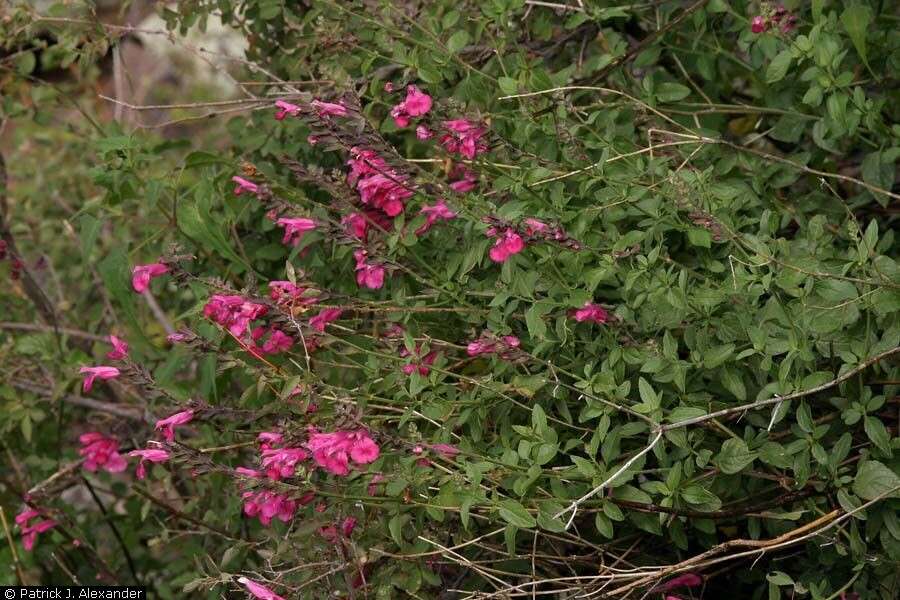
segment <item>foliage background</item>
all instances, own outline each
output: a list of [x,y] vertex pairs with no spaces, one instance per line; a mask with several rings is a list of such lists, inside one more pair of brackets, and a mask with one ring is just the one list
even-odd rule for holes
[[[2,544],[0,564],[14,565],[32,582],[142,580],[162,598],[224,596],[245,573],[288,597],[497,597],[587,593],[639,597],[674,572],[699,572],[705,581],[684,596],[894,598],[898,592],[898,365],[900,285],[896,235],[900,40],[896,7],[873,1],[785,3],[798,20],[795,31],[752,33],[751,19],[775,8],[755,2],[377,2],[189,1],[153,7],[167,28],[152,33],[196,58],[214,55],[189,41],[188,31],[221,20],[247,42],[246,58],[215,63],[223,76],[241,82],[234,99],[177,63],[180,80],[161,79],[136,104],[163,108],[134,110],[98,96],[122,98],[123,78],[141,79],[141,67],[111,58],[136,36],[133,4],[107,12],[90,3],[7,3],[0,23],[3,150],[8,177],[3,225],[25,263],[18,280],[4,260],[0,344],[3,450],[2,499],[8,521],[21,508],[25,491],[67,525],[43,535],[33,554]],[[286,248],[256,200],[233,196],[230,178],[246,167],[301,213],[335,223],[351,195],[342,185],[345,151],[308,145],[309,126],[300,120],[274,121],[273,99],[358,97],[380,151],[397,153],[422,187],[393,231],[371,249],[392,269],[382,291],[356,288],[351,246],[335,234],[309,233],[299,249]],[[303,509],[290,525],[265,528],[241,515],[240,492],[228,470],[252,461],[252,436],[275,425],[300,437],[308,425],[365,424],[378,439],[383,455],[367,472],[340,481],[303,471],[284,486],[295,494],[313,488],[327,510]],[[217,285],[263,296],[266,281],[289,277],[312,283],[346,314],[310,359],[296,350],[263,365],[202,317],[201,308]],[[435,98],[434,119],[464,115],[489,123],[491,151],[474,162],[479,188],[448,200],[460,216],[417,238],[417,207],[433,201],[449,173],[448,154],[392,123],[384,82],[415,83]],[[146,481],[79,471],[77,435],[96,428],[143,448],[152,423],[192,399],[215,408],[180,441],[178,460],[154,468]],[[488,260],[484,217],[518,222],[528,216],[559,224],[585,247],[578,252],[539,242],[500,266]],[[153,383],[116,382],[81,397],[77,367],[100,361],[109,331],[125,337]],[[130,266],[151,262],[174,245],[185,255],[191,279],[166,279],[145,299],[129,289]],[[522,339],[523,359],[467,358],[464,346],[485,330]],[[442,350],[429,376],[402,374],[399,350],[419,344]],[[588,300],[607,305],[615,318],[605,325],[576,324],[568,313]],[[314,532],[351,514],[361,522],[353,537],[332,545]],[[209,340],[206,347],[170,347],[166,330],[183,325]],[[455,444],[462,454],[421,466],[416,445]],[[404,341],[386,341],[382,334],[395,321],[408,331]],[[312,176],[295,178],[284,158],[303,164]],[[374,471],[388,476],[373,496],[367,490]],[[574,513],[556,514],[603,483]],[[0,571],[3,584],[17,580],[14,569]]]

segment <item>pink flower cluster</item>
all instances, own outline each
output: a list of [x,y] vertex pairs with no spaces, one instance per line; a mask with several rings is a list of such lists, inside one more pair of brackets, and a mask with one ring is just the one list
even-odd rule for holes
[[266,475],[270,480],[277,481],[283,478],[292,476],[294,474],[297,464],[307,459],[309,455],[303,448],[267,448],[262,450],[262,465],[265,470]]
[[264,305],[248,301],[237,295],[216,295],[212,296],[203,309],[204,316],[225,327],[235,336],[240,337],[248,332],[250,322],[264,316],[269,309]]
[[466,193],[474,189],[477,185],[477,175],[471,170],[462,165],[457,164],[450,172],[450,177],[455,180],[450,182],[449,186],[454,192],[462,194]]
[[338,431],[331,433],[321,433],[312,428],[307,444],[316,464],[332,474],[343,476],[349,474],[349,464],[350,460],[357,464],[367,464],[376,460],[380,453],[379,448],[365,430],[347,431]]
[[113,335],[109,335],[108,339],[113,348],[106,356],[108,359],[115,360],[121,360],[127,357],[129,349],[129,345],[123,340]]
[[407,88],[407,95],[404,101],[392,108],[391,115],[398,129],[407,127],[410,123],[411,118],[422,116],[429,112],[432,106],[432,98],[428,95],[424,93],[415,85],[409,85]]
[[782,33],[787,34],[796,29],[797,16],[787,10],[784,6],[780,5],[774,8],[769,5],[764,5],[764,9],[763,14],[755,16],[751,21],[751,31],[755,34],[759,34],[776,27],[780,29]]
[[325,328],[327,324],[336,320],[341,316],[343,310],[335,308],[326,308],[321,311],[315,316],[310,319],[309,324],[315,331],[324,332]]
[[503,336],[498,338],[492,334],[486,332],[478,339],[467,344],[467,354],[470,356],[477,356],[485,354],[495,354],[506,360],[514,358],[520,345],[520,340],[515,336]]
[[282,241],[285,245],[297,246],[300,242],[306,232],[316,229],[316,222],[308,218],[278,218],[275,223],[279,227],[283,227],[285,231]]
[[348,184],[356,188],[363,204],[379,209],[389,216],[394,217],[398,215],[403,211],[405,201],[412,197],[414,193],[408,182],[408,177],[387,165],[385,161],[373,151],[355,147],[350,150]]
[[458,216],[446,204],[445,199],[439,199],[434,205],[426,205],[421,208],[420,213],[426,215],[426,222],[415,230],[415,235],[420,236],[427,232],[438,220],[450,220]]
[[470,160],[487,151],[488,147],[483,138],[487,131],[486,127],[474,123],[466,119],[447,120],[442,124],[445,132],[439,140],[442,146],[450,153],[457,153]]
[[[309,105],[307,111],[311,110],[320,118],[325,119],[333,116],[338,117],[346,117],[348,114],[348,109],[342,102],[334,103],[322,101],[315,99]],[[301,115],[304,111],[304,107],[296,104],[281,100],[279,100],[274,103],[277,110],[275,116],[275,120],[283,120],[288,116],[296,117]]]
[[293,518],[298,506],[298,502],[282,494],[267,490],[260,491],[247,491],[242,494],[244,514],[250,517],[257,517],[263,526],[268,526],[273,518],[277,518],[283,522],[288,522]]
[[78,453],[85,458],[83,467],[90,472],[94,472],[101,468],[111,473],[118,473],[124,471],[127,467],[127,460],[118,453],[119,445],[118,440],[112,437],[108,437],[98,432],[89,432],[78,437],[82,447]]
[[133,268],[132,275],[132,286],[135,292],[142,293],[148,289],[151,278],[162,276],[170,271],[169,266],[159,262],[145,265],[138,265]]
[[[427,376],[430,372],[430,367],[435,361],[439,353],[433,350],[421,356],[421,345],[417,345],[415,353],[412,357],[411,361],[403,366],[402,370],[407,375],[411,375],[417,371],[422,376]],[[410,352],[404,347],[400,351],[400,356],[405,358],[411,356]]]
[[356,280],[359,287],[365,287],[371,289],[379,289],[383,286],[385,274],[384,266],[368,261],[368,254],[366,250],[362,249],[358,249],[354,251],[354,257],[356,261]]
[[607,322],[609,316],[606,310],[601,306],[587,301],[580,309],[573,309],[570,313],[575,319],[578,322],[590,321],[599,324],[603,324]]
[[494,227],[490,227],[485,234],[489,237],[496,237],[495,243],[489,252],[490,259],[495,262],[502,263],[509,259],[509,257],[520,252],[525,248],[525,244],[522,238],[514,229],[510,228],[499,230]]
[[[276,327],[264,327],[260,326],[255,328],[251,331],[252,350],[257,351],[264,355],[269,354],[275,354],[289,350],[294,345],[294,339]],[[264,338],[266,338],[260,346],[259,342]]]
[[50,519],[43,519],[30,523],[34,519],[41,517],[41,513],[37,510],[27,508],[15,517],[15,522],[21,531],[23,546],[26,551],[31,551],[36,540],[38,534],[45,532],[56,526],[56,522]]
[[127,454],[131,457],[139,457],[140,461],[136,471],[137,478],[143,480],[146,476],[146,462],[159,463],[167,461],[170,457],[169,453],[165,450],[160,448],[135,449]]
[[297,285],[289,281],[281,280],[274,280],[269,282],[270,298],[278,304],[297,304],[302,305],[317,303],[317,298],[313,295],[307,294],[308,288]]

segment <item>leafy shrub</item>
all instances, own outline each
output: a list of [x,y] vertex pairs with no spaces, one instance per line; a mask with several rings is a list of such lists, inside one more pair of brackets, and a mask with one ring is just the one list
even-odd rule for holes
[[88,13],[55,7],[42,16],[21,5],[2,22],[7,46],[4,113],[65,149],[45,186],[29,182],[38,150],[21,147],[7,163],[11,182],[2,228],[8,257],[3,352],[4,500],[26,545],[1,550],[20,580],[143,581],[165,598],[245,590],[256,597],[577,597],[650,592],[654,597],[894,598],[898,589],[897,356],[900,352],[900,272],[895,241],[898,35],[888,2],[820,2],[782,6],[719,0],[615,5],[598,2],[308,2],[195,0],[160,9],[174,41],[215,14],[251,41],[247,56],[232,73],[242,83],[242,99],[172,106],[176,125],[130,128],[70,111],[72,134],[49,137],[45,109],[76,100],[34,77],[36,32],[55,34],[39,60],[81,64],[88,82],[94,60],[131,28],[98,25]]

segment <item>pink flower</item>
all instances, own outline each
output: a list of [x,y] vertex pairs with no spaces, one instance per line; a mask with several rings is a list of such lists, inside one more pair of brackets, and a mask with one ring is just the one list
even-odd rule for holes
[[188,332],[180,331],[168,335],[166,339],[170,343],[178,343],[183,342],[191,338],[191,334]]
[[280,448],[263,450],[262,455],[262,466],[265,468],[267,477],[272,480],[277,481],[285,477],[289,477],[293,475],[297,464],[309,457],[308,453],[304,450],[300,448]]
[[532,218],[526,218],[524,221],[526,234],[532,236],[536,234],[541,234],[547,232],[550,228],[550,226],[539,220]]
[[233,176],[231,180],[237,184],[234,190],[234,195],[240,195],[245,192],[252,194],[257,194],[259,190],[259,186],[256,184],[248,180],[238,176]]
[[456,213],[450,210],[447,206],[444,199],[440,199],[433,205],[425,205],[420,210],[420,214],[426,215],[426,221],[423,225],[416,229],[415,234],[420,236],[427,232],[438,220],[450,220],[456,217]]
[[83,383],[83,391],[88,393],[91,389],[96,378],[107,380],[115,378],[120,375],[119,369],[109,366],[97,366],[95,367],[81,367],[79,372],[85,375]]
[[387,93],[391,93],[395,90],[394,85],[392,82],[388,81],[389,82],[385,82],[384,86],[383,90]]
[[432,100],[430,96],[424,93],[415,85],[409,85],[407,88],[407,95],[404,101],[391,109],[391,114],[397,127],[403,128],[409,125],[411,117],[415,117],[422,116],[429,112],[432,106]]
[[124,471],[127,467],[127,460],[118,453],[119,443],[117,439],[105,436],[97,432],[90,432],[80,435],[79,440],[82,445],[79,454],[85,457],[84,468],[92,473],[101,467],[112,474]]
[[489,252],[490,258],[495,262],[501,263],[506,261],[511,256],[520,252],[524,249],[525,245],[521,237],[512,229],[506,229],[503,233],[499,235],[494,245]]
[[386,480],[385,476],[380,473],[374,474],[367,487],[367,493],[369,496],[373,496],[377,495],[377,488],[378,484]]
[[42,515],[39,511],[26,508],[15,517],[15,523],[21,530],[23,546],[26,551],[31,551],[38,535],[56,526],[56,522],[52,520],[48,519],[41,520],[33,524],[29,525],[29,521]]
[[281,444],[283,440],[282,434],[275,432],[262,432],[258,434],[257,439],[260,443],[261,449],[266,450],[270,448]]
[[440,138],[440,142],[449,153],[457,153],[468,159],[473,159],[479,154],[486,152],[488,148],[486,144],[482,139],[486,132],[486,128],[464,119],[444,121],[443,126],[447,132]]
[[[416,346],[416,354],[411,362],[403,366],[402,370],[407,375],[412,375],[416,370],[422,376],[427,376],[430,372],[430,367],[434,362],[437,356],[437,351],[432,351],[421,357],[419,357],[420,346]],[[400,353],[402,357],[409,356],[409,352],[404,347]]]
[[270,294],[270,298],[277,303],[290,303],[298,301],[302,304],[316,303],[316,298],[311,296],[305,298],[304,295],[308,289],[301,286],[298,286],[289,281],[280,281],[274,280],[269,282]]
[[135,292],[142,293],[147,290],[151,279],[168,273],[170,269],[167,265],[160,263],[153,263],[146,265],[139,265],[134,267],[132,273],[132,285]]
[[263,476],[260,471],[243,467],[235,467],[235,473],[242,476],[252,478],[260,478]]
[[[329,542],[334,543],[338,542],[339,538],[338,534],[338,530],[334,525],[330,525],[319,528],[319,535]],[[357,524],[357,519],[351,516],[345,518],[341,524],[340,533],[345,538],[349,538],[351,535]]]
[[361,241],[366,241],[368,224],[366,217],[361,213],[353,213],[342,218],[341,222],[346,228],[347,234]]
[[451,445],[445,444],[435,444],[428,447],[440,455],[445,458],[452,459],[460,453],[460,450],[456,447]]
[[161,432],[164,438],[168,442],[174,441],[174,428],[190,422],[194,416],[194,410],[187,410],[178,412],[164,419],[158,420],[155,425],[155,429]]
[[359,523],[355,517],[350,516],[346,517],[342,523],[341,528],[343,536],[347,538],[351,537],[352,533],[357,525]]
[[326,324],[336,320],[342,315],[342,310],[335,308],[327,308],[320,311],[320,313],[310,319],[309,324],[313,329],[319,332],[324,332]]
[[306,445],[313,454],[313,458],[317,465],[336,475],[347,475],[349,471],[349,460],[351,459],[358,464],[369,464],[378,458],[380,452],[378,447],[365,430],[349,431],[339,431],[331,433],[319,433],[313,429]]
[[418,125],[416,129],[416,135],[417,139],[422,140],[428,140],[434,136],[434,132],[430,130],[427,126],[423,125]]
[[273,517],[277,518],[283,522],[289,522],[293,517],[298,504],[296,500],[291,500],[287,496],[266,490],[253,492],[246,492],[242,495],[244,514],[251,517],[258,517],[261,524],[268,527]]
[[251,338],[253,342],[257,342],[268,333],[268,338],[259,349],[264,354],[276,354],[290,349],[293,345],[294,339],[276,328],[257,327],[251,333]]
[[249,592],[251,594],[259,600],[284,600],[284,598],[276,594],[266,587],[245,577],[240,577],[237,581],[245,586]]
[[347,163],[351,168],[348,178],[348,184],[356,187],[362,203],[379,209],[389,216],[393,218],[403,211],[405,201],[413,195],[414,191],[407,185],[408,177],[389,167],[382,158],[376,155],[374,151],[353,147],[350,152],[351,156]]
[[756,34],[762,33],[764,31],[768,28],[768,23],[766,19],[762,16],[755,16],[751,22],[751,31]]
[[658,592],[666,592],[685,587],[696,587],[702,585],[703,581],[702,577],[693,573],[686,573],[686,574],[678,576],[661,585],[655,587],[651,589],[651,593]]
[[354,252],[354,256],[356,261],[356,279],[359,286],[371,289],[380,289],[383,285],[385,273],[384,267],[380,265],[371,263],[367,261],[367,253],[364,249],[359,249]]
[[461,177],[461,179],[454,181],[449,184],[450,188],[454,191],[461,194],[466,193],[474,189],[477,185],[477,175],[472,171],[462,165],[458,165],[452,169],[450,176],[453,177]]
[[599,324],[607,323],[608,317],[608,313],[603,307],[598,304],[588,302],[581,308],[570,312],[577,322],[590,321]]
[[300,114],[301,107],[285,101],[279,100],[275,102],[275,106],[279,109],[275,115],[275,119],[279,121],[285,119],[288,115],[296,117]]
[[247,332],[250,322],[266,314],[269,309],[264,305],[244,300],[241,296],[233,295],[213,295],[204,307],[204,315],[220,325],[227,328],[234,335],[240,337]]
[[167,461],[170,457],[169,453],[163,449],[151,448],[133,450],[127,454],[132,457],[140,457],[140,461],[136,471],[137,478],[143,480],[146,476],[146,462],[159,463]]
[[129,349],[129,345],[124,341],[114,335],[109,335],[108,339],[113,348],[113,350],[107,353],[106,358],[113,360],[121,360],[127,356]]
[[311,104],[312,107],[320,118],[326,118],[331,116],[344,117],[348,114],[347,108],[342,103],[334,103],[324,102],[317,100],[313,100]]
[[520,344],[520,340],[515,336],[504,336],[498,339],[493,334],[487,333],[483,333],[481,337],[467,345],[467,354],[470,356],[476,356],[484,354],[497,354],[504,359],[509,359],[513,357]]
[[284,227],[285,231],[282,241],[282,244],[297,246],[306,232],[316,229],[316,222],[308,218],[279,218],[276,222],[277,227]]

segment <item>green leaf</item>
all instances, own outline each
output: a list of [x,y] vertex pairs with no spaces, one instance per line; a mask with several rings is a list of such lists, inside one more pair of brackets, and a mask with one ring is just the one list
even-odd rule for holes
[[840,19],[843,26],[850,37],[853,44],[862,60],[868,68],[867,45],[867,35],[870,24],[873,18],[872,10],[869,6],[859,3],[854,3],[847,7],[841,15]]
[[83,214],[79,220],[79,234],[81,245],[81,249],[84,260],[89,261],[93,252],[100,229],[102,225],[102,221],[89,214]]
[[774,83],[779,81],[784,78],[787,73],[792,61],[792,53],[787,49],[780,52],[771,62],[767,68],[766,73],[766,83]]
[[867,416],[864,422],[864,428],[868,437],[880,450],[889,455],[891,454],[891,445],[890,436],[884,424],[877,417]]
[[853,490],[855,494],[866,500],[872,500],[886,494],[892,497],[900,497],[900,476],[882,463],[877,461],[866,461],[859,466],[853,485]]
[[523,505],[516,501],[511,499],[504,499],[498,505],[499,513],[502,518],[510,524],[520,528],[533,528],[536,524],[536,519],[527,511]]
[[725,442],[715,460],[716,463],[722,472],[728,474],[734,474],[739,472],[753,462],[757,456],[757,453],[749,451],[746,443],[743,440],[731,438]]
[[470,37],[468,33],[464,30],[461,30],[454,33],[449,39],[447,43],[447,49],[453,53],[457,53],[465,47],[469,43]]
[[670,82],[666,82],[659,85],[656,92],[656,95],[659,100],[663,102],[675,102],[683,99],[690,95],[690,89],[686,86],[678,83]]
[[518,90],[518,83],[515,79],[508,77],[499,77],[498,80],[498,84],[502,92],[509,95],[516,94]]

